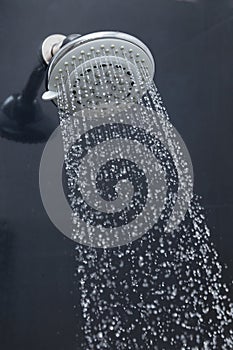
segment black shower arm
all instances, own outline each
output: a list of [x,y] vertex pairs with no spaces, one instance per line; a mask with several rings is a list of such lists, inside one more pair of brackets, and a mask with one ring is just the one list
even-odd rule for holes
[[36,66],[31,73],[27,82],[20,96],[21,103],[29,104],[34,102],[37,96],[40,87],[45,77],[46,71],[49,63],[52,58],[60,48],[67,36],[62,35],[54,34],[56,35],[51,35],[44,40],[41,47],[39,54],[39,61]]
[[53,57],[59,50],[64,45],[80,36],[79,34],[72,34],[67,36],[59,34],[55,34],[49,36],[43,41],[39,56],[39,62],[33,70],[24,88],[20,97],[22,103],[29,104],[34,102],[37,96],[40,87],[44,79],[48,65]]
[[0,105],[0,136],[10,140],[33,143],[46,141],[49,137],[54,129],[54,123],[43,111],[37,98],[38,92],[46,74],[48,65],[55,54],[59,51],[60,47],[74,38],[74,35],[68,36],[54,34],[56,35],[51,35],[45,39],[40,50],[38,63],[37,64],[30,75],[23,89],[20,93],[14,93],[7,97]]
[[26,104],[33,103],[33,102],[36,98],[40,87],[44,79],[47,68],[47,64],[43,61],[41,60],[33,70],[23,90],[20,99],[21,97],[21,102]]

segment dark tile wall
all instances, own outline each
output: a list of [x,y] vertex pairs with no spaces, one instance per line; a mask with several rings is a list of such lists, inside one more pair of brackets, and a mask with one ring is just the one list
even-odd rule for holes
[[[233,162],[232,158],[233,136],[233,0],[145,0],[97,0],[80,1],[76,0],[57,1],[33,0],[14,1],[0,0],[0,98],[2,102],[10,93],[20,91],[36,61],[38,47],[45,37],[53,33],[84,33],[108,29],[124,31],[139,37],[151,48],[157,63],[157,71],[156,80],[173,122],[185,141],[193,161],[195,180],[195,192],[202,196],[213,240],[224,264],[228,264],[229,268],[225,273],[225,279],[230,282],[233,276],[233,262],[232,258],[233,236],[232,230],[233,218]],[[53,349],[75,349],[75,332],[78,327],[74,310],[73,283],[74,263],[73,250],[74,244],[59,233],[49,220],[41,203],[38,181],[39,164],[44,144],[22,144],[0,139],[0,297],[1,301],[0,322],[0,342],[2,350]],[[55,107],[43,102],[43,108],[57,125],[57,115]]]

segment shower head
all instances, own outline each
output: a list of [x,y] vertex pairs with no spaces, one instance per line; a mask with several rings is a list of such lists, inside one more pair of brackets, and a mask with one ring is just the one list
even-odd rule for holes
[[46,85],[47,90],[42,97],[45,100],[51,100],[58,105],[58,96],[66,91],[68,99],[68,103],[73,105],[74,109],[80,109],[97,105],[108,102],[137,101],[147,90],[153,79],[155,68],[153,57],[147,46],[138,39],[130,35],[119,32],[98,32],[81,36],[79,35],[74,36],[69,40],[66,39],[62,42],[56,43],[58,36],[54,35],[45,40],[42,50],[42,55],[47,62],[52,55],[48,68]]
[[59,99],[65,101],[67,111],[74,111],[86,108],[94,108],[98,105],[109,103],[138,102],[148,89],[153,79],[155,68],[153,57],[147,46],[138,39],[125,33],[105,31],[85,35],[73,34],[67,36],[60,34],[49,35],[44,41],[41,48],[40,60],[36,67],[31,74],[22,92],[9,96],[0,107],[0,136],[16,141],[27,142],[42,142],[48,139],[55,125],[43,112],[37,99],[37,94],[42,81],[46,75],[46,91],[42,96],[44,100],[52,100],[61,110],[65,108],[59,104]]

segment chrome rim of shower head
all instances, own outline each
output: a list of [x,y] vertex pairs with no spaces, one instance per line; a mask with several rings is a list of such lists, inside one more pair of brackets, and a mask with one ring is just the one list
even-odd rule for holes
[[[59,84],[61,90],[67,89],[67,96],[72,97],[73,103],[78,109],[93,106],[93,100],[95,105],[108,102],[126,100],[137,101],[146,91],[153,80],[155,69],[155,65],[153,57],[150,51],[145,44],[138,39],[131,35],[119,32],[98,32],[81,36],[73,40],[62,46],[61,38],[54,36],[55,40],[60,39],[60,43],[54,42],[54,47],[58,50],[50,61],[47,76],[47,91],[43,94],[42,98],[46,100],[52,100],[57,104],[57,100],[59,93]],[[50,41],[53,41],[52,35]]]

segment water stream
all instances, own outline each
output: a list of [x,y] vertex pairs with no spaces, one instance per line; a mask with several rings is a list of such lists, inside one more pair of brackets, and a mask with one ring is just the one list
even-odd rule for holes
[[68,198],[72,210],[73,240],[77,242],[76,253],[77,277],[81,294],[82,317],[85,342],[77,345],[77,349],[125,349],[206,350],[233,349],[233,334],[232,323],[233,307],[227,286],[222,282],[222,267],[211,239],[199,198],[193,194],[193,176],[190,158],[182,138],[171,123],[155,83],[147,85],[148,73],[145,66],[137,57],[133,57],[137,70],[135,75],[127,63],[126,54],[123,49],[121,56],[107,52],[100,60],[93,51],[91,64],[82,57],[78,60],[74,57],[72,62],[76,73],[70,73],[68,63],[57,79],[58,105],[65,157],[65,168],[69,191]]

